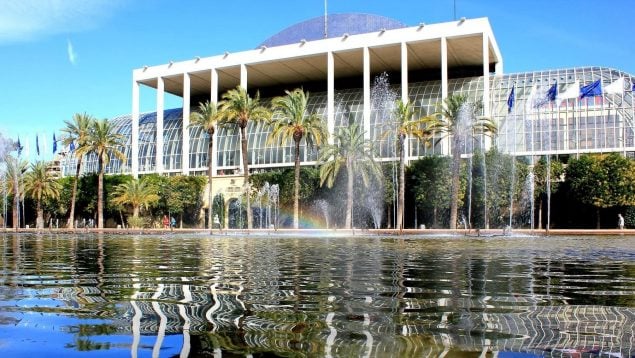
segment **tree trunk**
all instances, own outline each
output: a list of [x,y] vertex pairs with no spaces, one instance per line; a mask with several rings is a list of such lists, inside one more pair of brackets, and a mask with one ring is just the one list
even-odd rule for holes
[[347,205],[346,212],[345,229],[352,229],[352,217],[353,199],[354,179],[354,175],[351,161],[347,159]]
[[600,212],[600,208],[598,207],[596,207],[596,219],[597,217],[596,225],[596,229],[600,229],[601,223]]
[[36,228],[39,229],[43,229],[44,227],[44,223],[43,210],[41,206],[41,200],[37,200],[36,207],[37,216],[36,221]]
[[99,155],[99,163],[98,186],[98,196],[97,211],[98,215],[97,220],[98,224],[98,228],[101,229],[104,227],[103,218],[103,204],[104,206],[103,199],[103,179],[104,175],[103,160],[102,155]]
[[209,197],[208,223],[210,232],[213,228],[212,220],[213,216],[213,204],[214,198],[212,182],[213,180],[213,169],[212,165],[213,161],[213,137],[214,131],[208,131],[209,142],[208,143],[208,158],[207,162],[208,168]]
[[294,229],[299,229],[299,198],[300,176],[300,140],[294,140],[295,144],[295,162],[294,167],[295,165],[294,172]]
[[14,206],[12,216],[12,222],[14,230],[17,231],[20,226],[19,214],[20,212],[20,198],[19,189],[18,174],[14,172],[14,177],[13,200],[13,204]]
[[248,153],[246,131],[245,127],[240,127],[241,137],[242,158],[243,166],[244,185],[246,185],[248,189],[246,194],[247,210],[247,214],[248,230],[251,230],[253,226],[253,217],[251,209],[250,196],[249,172],[248,163]]
[[542,229],[542,200],[541,195],[538,200],[538,229]]
[[405,174],[404,151],[404,147],[403,138],[400,136],[398,139],[399,170],[398,189],[398,195],[397,218],[395,223],[395,227],[401,231],[403,228],[403,222],[405,199]]
[[458,146],[454,144],[454,148],[452,148],[453,154],[452,170],[451,193],[450,221],[449,225],[451,229],[456,229],[457,218],[458,210],[458,199],[460,180],[459,181],[460,169],[460,155]]
[[71,229],[74,228],[74,216],[76,200],[78,182],[81,169],[82,155],[77,156],[76,174],[74,179],[71,200],[71,205],[68,219],[67,224],[67,228]]

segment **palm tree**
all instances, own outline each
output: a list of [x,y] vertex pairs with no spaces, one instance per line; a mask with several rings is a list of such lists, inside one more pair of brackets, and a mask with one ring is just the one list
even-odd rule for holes
[[36,209],[37,213],[36,228],[40,229],[44,228],[44,223],[42,201],[48,198],[56,198],[60,196],[61,186],[54,176],[48,171],[47,163],[38,160],[36,163],[31,164],[31,169],[25,176],[25,180],[24,184],[25,190],[25,194],[29,196],[36,201]]
[[103,215],[103,180],[105,168],[113,155],[121,160],[125,160],[125,155],[118,149],[125,144],[125,137],[119,133],[115,133],[114,128],[107,119],[93,121],[90,131],[90,135],[87,141],[88,150],[96,154],[98,161],[98,199],[97,203],[98,219],[98,228],[104,228]]
[[93,116],[84,113],[82,114],[75,114],[72,121],[68,120],[64,121],[66,127],[62,129],[63,134],[62,143],[65,146],[74,147],[74,155],[76,159],[76,171],[73,183],[70,211],[67,223],[67,228],[74,228],[74,215],[76,200],[78,179],[81,171],[82,159],[89,149],[87,143],[91,126],[95,119]]
[[132,179],[116,186],[113,193],[113,203],[124,206],[129,204],[132,208],[133,212],[133,218],[138,218],[141,208],[147,208],[152,204],[156,203],[159,199],[159,195],[156,194],[156,188],[149,184],[143,179]]
[[[241,144],[244,184],[249,188],[248,148],[246,128],[250,121],[257,121],[269,119],[271,115],[270,111],[265,107],[260,104],[258,92],[255,97],[251,98],[245,88],[238,86],[236,89],[230,90],[223,94],[220,104],[219,115],[220,122],[225,125],[232,125],[239,128],[241,137]],[[253,216],[251,211],[250,198],[250,190],[248,189],[247,193],[247,209],[248,229],[252,229]]]
[[23,185],[21,180],[23,173],[27,170],[28,164],[27,162],[18,158],[8,155],[5,160],[8,180],[7,181],[9,191],[13,192],[12,226],[16,231],[19,227],[20,199]]
[[380,176],[381,172],[379,165],[374,161],[372,145],[364,140],[364,133],[357,123],[349,123],[349,127],[344,127],[339,129],[334,138],[334,144],[329,144],[322,148],[319,159],[320,167],[320,183],[321,187],[326,181],[327,186],[331,188],[341,168],[346,166],[347,174],[347,204],[346,211],[345,228],[352,229],[353,190],[355,173],[361,175],[365,187],[369,184],[371,175]]
[[414,110],[411,103],[405,103],[401,100],[397,100],[395,109],[393,113],[395,121],[388,126],[384,136],[391,136],[396,138],[396,148],[399,161],[398,196],[396,226],[399,230],[403,230],[403,220],[405,200],[405,141],[409,135],[425,142],[429,141],[434,133],[426,127],[429,122],[429,117],[414,119]]
[[440,109],[437,115],[430,116],[427,122],[427,128],[437,134],[441,135],[440,139],[451,136],[452,166],[451,201],[450,210],[450,229],[456,229],[457,220],[458,204],[460,165],[460,157],[461,153],[460,149],[468,136],[471,137],[475,135],[489,135],[497,133],[497,126],[491,119],[482,117],[476,117],[481,107],[479,103],[469,103],[467,96],[460,94],[455,94],[446,98],[440,105]]
[[294,228],[299,229],[299,199],[300,177],[300,144],[303,138],[307,147],[320,146],[325,142],[328,136],[328,132],[322,117],[314,113],[308,113],[307,105],[309,94],[300,89],[295,89],[293,92],[285,91],[287,95],[283,97],[277,97],[273,99],[272,106],[274,110],[274,114],[279,114],[272,121],[273,128],[268,141],[269,144],[278,138],[280,144],[285,143],[292,139],[294,144]]
[[207,101],[204,103],[200,103],[198,111],[193,112],[190,116],[191,126],[201,126],[206,132],[208,136],[208,146],[207,161],[208,169],[209,195],[209,202],[208,219],[209,229],[212,230],[213,226],[212,220],[213,196],[212,184],[213,176],[213,170],[212,165],[214,154],[213,150],[214,148],[213,137],[219,117],[217,103]]

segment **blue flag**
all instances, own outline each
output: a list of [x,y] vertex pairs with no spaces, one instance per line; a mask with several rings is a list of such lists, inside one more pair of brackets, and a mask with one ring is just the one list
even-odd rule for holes
[[38,156],[40,155],[39,144],[39,142],[37,134],[36,135],[36,151]]
[[511,113],[512,109],[514,105],[515,99],[515,85],[513,85],[510,93],[508,97],[507,103],[508,107],[508,113]]
[[635,81],[632,85],[632,91],[635,91]]
[[601,84],[601,82],[602,81],[598,80],[588,85],[581,87],[580,92],[580,99],[587,97],[600,96],[602,95]]
[[548,101],[555,101],[557,96],[557,82],[550,87],[547,93],[547,97]]
[[18,156],[20,156],[23,149],[23,147],[21,145],[19,137],[18,136],[17,143],[16,147]]
[[69,146],[69,150],[71,153],[75,150],[75,146],[74,141],[71,141]]
[[55,154],[57,150],[57,143],[55,135],[55,133],[53,133],[53,154]]

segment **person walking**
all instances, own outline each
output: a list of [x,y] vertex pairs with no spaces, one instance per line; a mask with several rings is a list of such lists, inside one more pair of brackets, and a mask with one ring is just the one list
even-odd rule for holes
[[624,228],[624,217],[623,217],[620,212],[618,215],[618,226],[620,230],[623,230]]
[[163,227],[164,229],[168,229],[170,223],[167,215],[164,215],[162,221]]

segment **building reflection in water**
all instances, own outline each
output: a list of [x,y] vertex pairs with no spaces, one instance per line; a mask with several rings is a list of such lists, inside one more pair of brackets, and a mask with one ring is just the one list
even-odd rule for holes
[[[601,262],[560,243],[537,251],[521,241],[501,255],[498,247],[485,248],[480,244],[432,240],[427,243],[376,238],[300,239],[217,239],[187,238],[175,244],[163,238],[141,238],[35,239],[14,235],[2,239],[3,297],[26,303],[26,298],[48,295],[60,305],[52,312],[103,319],[120,335],[132,336],[130,348],[133,358],[150,349],[154,357],[162,356],[165,349],[177,350],[181,357],[205,353],[212,355],[268,353],[289,354],[301,352],[323,356],[444,355],[456,352],[494,353],[512,351],[538,354],[605,353],[628,355],[634,353],[635,319],[633,300],[635,283],[632,262],[619,259]],[[21,311],[37,310],[22,304]],[[176,348],[173,338],[181,337]]]

